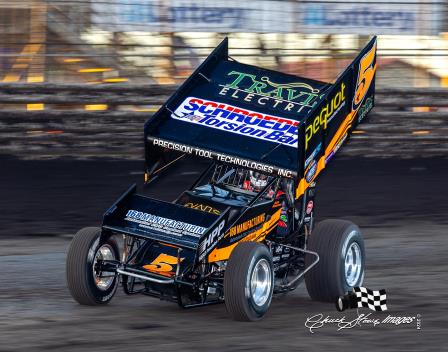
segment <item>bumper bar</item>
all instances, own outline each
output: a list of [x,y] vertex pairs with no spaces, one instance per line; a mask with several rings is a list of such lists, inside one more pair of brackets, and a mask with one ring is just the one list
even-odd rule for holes
[[172,284],[176,281],[174,279],[164,278],[158,278],[148,274],[144,273],[140,273],[134,269],[130,269],[118,268],[115,270],[120,274],[129,276],[141,279],[147,281],[149,281],[161,284]]

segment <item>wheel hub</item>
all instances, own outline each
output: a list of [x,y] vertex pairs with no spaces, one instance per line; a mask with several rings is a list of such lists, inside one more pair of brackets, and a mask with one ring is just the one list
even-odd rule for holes
[[361,275],[362,271],[362,258],[360,246],[356,242],[352,242],[347,251],[345,255],[345,279],[348,285],[352,287],[357,283]]
[[250,284],[251,293],[254,303],[258,306],[263,306],[268,300],[270,296],[271,289],[272,283],[272,272],[269,263],[266,259],[260,259],[256,264],[252,272]]
[[99,269],[101,261],[108,260],[116,260],[114,252],[112,248],[109,244],[104,244],[97,250],[94,258],[93,265],[93,274],[95,283],[98,289],[105,291],[110,288],[113,282],[115,277],[115,273],[103,271]]

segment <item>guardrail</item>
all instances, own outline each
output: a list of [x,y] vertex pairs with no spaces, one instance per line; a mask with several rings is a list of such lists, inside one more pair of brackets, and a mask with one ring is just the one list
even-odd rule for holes
[[[112,84],[108,85],[62,84],[0,84],[0,153],[16,155],[23,158],[88,157],[143,158],[142,128],[144,123],[152,114],[174,91],[177,86],[132,85]],[[345,155],[358,155],[382,157],[448,156],[448,89],[432,88],[377,88],[375,110],[369,114],[369,120],[361,125],[353,136],[351,142],[341,153]],[[89,104],[108,104],[108,111],[86,111],[80,109]],[[44,103],[47,110],[37,111],[25,111],[25,104],[36,104]],[[425,107],[424,111],[414,111],[419,107]]]

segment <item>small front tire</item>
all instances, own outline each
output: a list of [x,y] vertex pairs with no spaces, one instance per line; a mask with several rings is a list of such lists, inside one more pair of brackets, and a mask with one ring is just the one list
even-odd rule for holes
[[253,242],[244,242],[237,245],[234,249],[227,264],[224,280],[224,297],[227,310],[234,320],[241,321],[253,321],[260,320],[266,313],[270,306],[273,294],[274,280],[272,257],[271,253],[265,245]]
[[66,267],[66,277],[69,290],[73,298],[79,303],[83,305],[98,305],[107,304],[113,297],[116,291],[118,284],[118,277],[116,272],[98,272],[97,265],[100,260],[118,260],[119,256],[119,251],[117,243],[111,238],[101,245],[99,243],[101,232],[101,228],[91,227],[80,229],[74,237],[71,243],[67,254]]

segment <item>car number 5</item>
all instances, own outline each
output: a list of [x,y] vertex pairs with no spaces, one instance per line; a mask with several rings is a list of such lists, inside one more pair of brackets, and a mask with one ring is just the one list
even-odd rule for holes
[[366,95],[369,88],[373,80],[376,68],[376,41],[370,50],[361,59],[359,65],[358,78],[354,95],[353,104],[352,108],[356,111]]
[[[168,272],[173,271],[173,265],[177,265],[178,263],[178,258],[164,253],[161,253],[150,264],[142,266],[147,270],[155,272]],[[179,260],[181,261],[184,259],[182,258]]]

